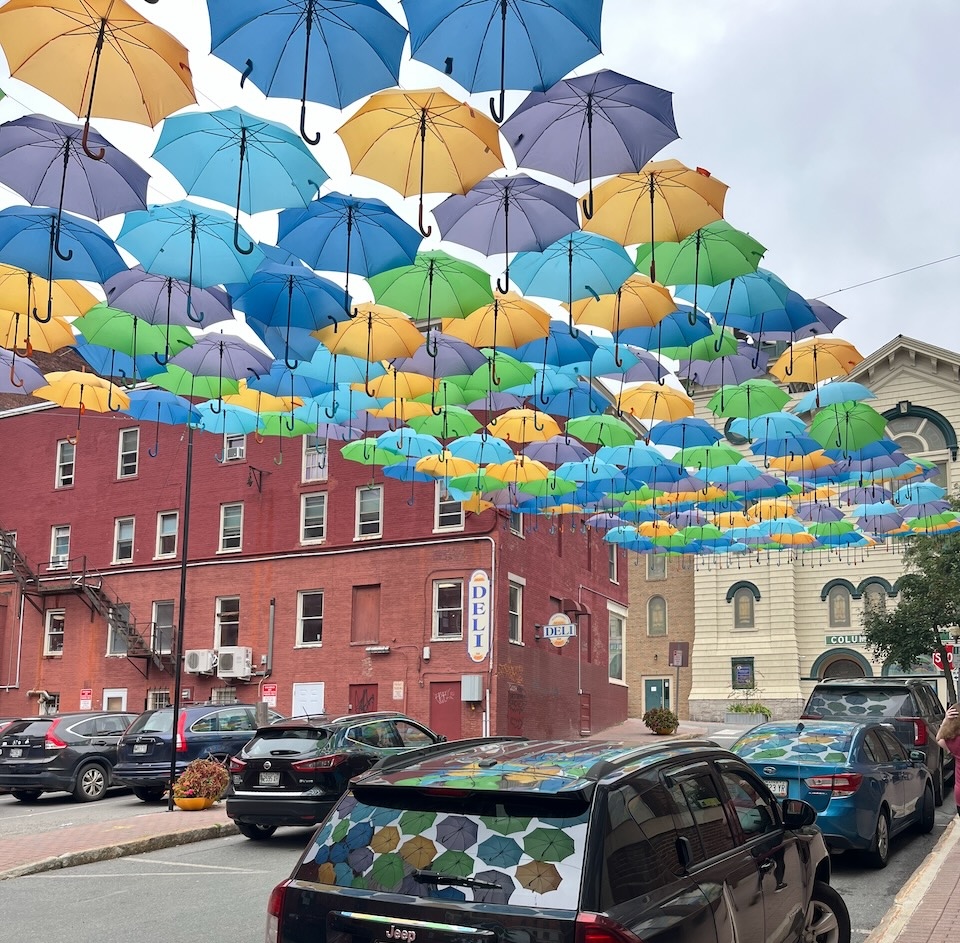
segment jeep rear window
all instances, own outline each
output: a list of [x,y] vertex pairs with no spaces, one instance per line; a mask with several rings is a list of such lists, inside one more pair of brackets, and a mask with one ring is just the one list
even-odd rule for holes
[[902,690],[893,691],[881,689],[859,688],[855,690],[817,691],[811,696],[804,713],[824,717],[860,719],[891,718],[899,716],[913,716],[914,712],[909,692]]
[[[466,790],[452,798],[442,795],[455,790],[417,790],[369,787],[358,791],[361,801],[349,791],[316,833],[296,870],[295,879],[325,885],[459,901],[493,903],[578,910],[590,804],[582,799],[546,795],[520,796]],[[414,873],[417,869],[494,884],[498,888],[477,888],[419,881]]]
[[261,733],[248,743],[244,751],[246,756],[253,757],[300,754],[318,749],[329,739],[329,731],[305,726],[304,728],[284,728]]

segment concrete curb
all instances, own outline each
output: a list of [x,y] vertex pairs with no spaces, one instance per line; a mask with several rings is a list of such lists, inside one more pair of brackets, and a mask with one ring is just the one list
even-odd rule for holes
[[229,821],[182,831],[158,834],[112,845],[75,851],[29,863],[0,872],[0,881],[12,878],[118,858],[210,839],[238,834],[238,830],[234,822]]
[[923,901],[924,896],[940,873],[944,861],[960,840],[960,824],[955,816],[934,848],[919,869],[901,889],[887,913],[863,943],[889,943],[897,939],[899,935]]

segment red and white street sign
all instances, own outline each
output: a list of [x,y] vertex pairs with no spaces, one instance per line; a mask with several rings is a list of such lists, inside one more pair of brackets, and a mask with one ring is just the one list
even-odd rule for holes
[[[953,651],[953,643],[946,643],[944,646],[947,652],[948,658],[948,665],[950,669],[954,668],[955,661]],[[934,666],[939,670],[943,670],[942,660],[939,653],[935,651],[932,656]]]
[[261,699],[270,707],[276,707],[278,691],[278,684],[271,682],[264,682],[261,686]]

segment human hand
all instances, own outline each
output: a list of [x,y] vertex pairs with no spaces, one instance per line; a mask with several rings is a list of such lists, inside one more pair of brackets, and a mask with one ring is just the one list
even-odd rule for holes
[[951,704],[946,711],[946,716],[951,718],[955,718],[960,717],[960,706],[957,704]]

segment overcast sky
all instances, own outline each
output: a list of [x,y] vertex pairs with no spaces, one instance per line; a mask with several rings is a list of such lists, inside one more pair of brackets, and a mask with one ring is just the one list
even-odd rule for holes
[[[604,66],[672,91],[680,139],[658,155],[706,168],[730,186],[724,214],[732,225],[748,231],[769,249],[762,263],[803,295],[821,297],[849,318],[838,331],[867,355],[900,332],[960,352],[960,322],[955,285],[960,276],[960,200],[957,182],[960,157],[960,91],[955,48],[960,31],[960,2],[953,0],[605,0],[603,33],[604,55],[582,66],[578,74]],[[209,30],[202,0],[131,0],[131,4],[189,46],[201,109],[236,105],[296,126],[300,106],[266,99],[254,88],[239,89],[237,72],[209,55]],[[348,165],[334,130],[345,117],[331,109],[311,104],[308,125],[327,132],[314,153],[333,179],[325,188],[384,198],[408,214],[417,205],[363,179],[347,177]],[[183,190],[149,158],[158,131],[97,119],[94,125],[155,173],[151,201],[183,198]],[[0,64],[0,85],[11,97],[0,103],[0,121],[34,110],[69,119],[63,107],[12,79]],[[442,84],[445,78],[425,67],[407,64],[400,80],[408,88]],[[275,237],[275,223],[258,219],[251,227],[260,238]],[[0,206],[21,201],[0,186]],[[382,0],[401,19],[398,0]],[[120,221],[108,221],[105,228],[115,235]],[[523,95],[510,95],[507,107],[518,105]],[[489,95],[474,98],[485,107]]]

